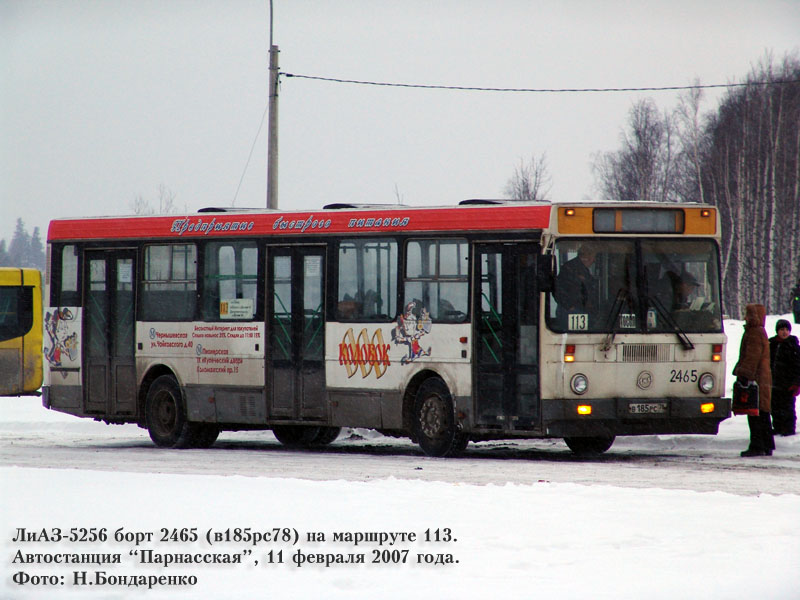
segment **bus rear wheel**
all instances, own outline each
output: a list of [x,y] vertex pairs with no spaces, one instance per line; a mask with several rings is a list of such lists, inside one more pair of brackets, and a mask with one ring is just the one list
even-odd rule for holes
[[456,455],[466,447],[466,436],[458,431],[455,421],[452,397],[446,385],[441,379],[434,377],[423,382],[417,392],[414,410],[414,434],[422,450],[429,456],[440,457]]
[[341,427],[319,427],[319,432],[310,445],[317,446],[324,446],[330,444],[337,439],[341,431]]
[[178,448],[185,448],[192,447],[195,440],[196,427],[187,420],[180,389],[175,378],[169,375],[162,375],[153,382],[148,391],[145,407],[145,416],[147,428],[152,441],[159,447]]
[[598,455],[603,453],[610,449],[615,439],[615,436],[598,436],[594,437],[568,437],[563,439],[573,453],[580,456],[587,456]]
[[320,434],[320,427],[314,426],[290,425],[279,425],[272,428],[273,433],[280,443],[288,447],[298,448],[299,447],[307,447],[312,445]]

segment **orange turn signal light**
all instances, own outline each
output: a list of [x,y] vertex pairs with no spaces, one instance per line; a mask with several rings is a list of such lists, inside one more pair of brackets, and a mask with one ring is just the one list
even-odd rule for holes
[[712,347],[712,356],[711,360],[714,362],[720,362],[722,359],[722,344],[714,344]]
[[581,415],[591,415],[592,411],[592,406],[590,405],[578,405],[577,408],[577,413]]
[[569,344],[565,346],[564,362],[575,362],[575,344]]

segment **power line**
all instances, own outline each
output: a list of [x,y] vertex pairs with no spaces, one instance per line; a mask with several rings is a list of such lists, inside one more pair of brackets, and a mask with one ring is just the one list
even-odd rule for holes
[[231,204],[232,208],[235,205],[240,189],[251,159],[265,119],[269,105],[265,109],[253,142],[247,159],[235,193]]
[[672,86],[633,87],[615,88],[511,88],[460,86],[421,84],[382,82],[345,79],[289,73],[280,73],[285,77],[336,83],[390,87],[466,91],[497,92],[526,93],[591,93],[614,92],[665,91],[673,91],[697,89],[727,88],[742,87],[746,86],[777,85],[800,83],[800,80],[765,81],[740,83]]

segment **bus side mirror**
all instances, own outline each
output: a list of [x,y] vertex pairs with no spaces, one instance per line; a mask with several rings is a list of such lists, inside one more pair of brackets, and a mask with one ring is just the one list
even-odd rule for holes
[[553,291],[554,285],[554,275],[552,257],[551,255],[538,255],[537,266],[537,287],[540,292],[549,292]]

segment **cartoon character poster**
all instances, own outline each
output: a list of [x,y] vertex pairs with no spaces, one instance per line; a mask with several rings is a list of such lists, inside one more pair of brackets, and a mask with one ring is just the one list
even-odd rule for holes
[[60,307],[46,310],[44,316],[44,328],[46,335],[44,346],[44,357],[51,371],[56,371],[60,370],[65,378],[68,371],[78,369],[80,365],[79,336],[80,319],[78,314],[79,308]]
[[423,356],[431,356],[431,347],[424,348],[421,339],[431,332],[432,322],[430,314],[425,306],[419,304],[415,301],[411,301],[406,306],[403,314],[398,316],[396,324],[391,334],[394,344],[407,346],[407,354],[401,358],[401,364],[407,364]]

